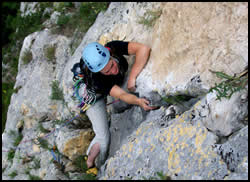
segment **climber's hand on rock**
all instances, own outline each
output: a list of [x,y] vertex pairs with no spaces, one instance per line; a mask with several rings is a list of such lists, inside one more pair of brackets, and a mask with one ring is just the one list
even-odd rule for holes
[[146,111],[152,110],[156,108],[154,107],[150,107],[149,105],[149,101],[144,98],[139,98],[139,106],[141,107]]

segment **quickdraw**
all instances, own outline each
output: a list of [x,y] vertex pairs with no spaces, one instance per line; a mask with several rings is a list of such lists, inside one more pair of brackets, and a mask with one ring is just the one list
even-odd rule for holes
[[[87,88],[87,86],[84,82],[83,78],[79,78],[75,83],[73,87],[74,91],[73,97],[76,97],[80,103],[78,106],[81,110],[83,112],[87,110],[90,106],[96,102],[96,95],[94,91]],[[83,91],[82,95],[79,94],[79,90],[82,89]]]

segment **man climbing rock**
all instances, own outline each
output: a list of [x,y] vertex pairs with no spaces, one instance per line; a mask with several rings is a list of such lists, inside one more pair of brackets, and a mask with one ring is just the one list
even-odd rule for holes
[[[123,84],[125,75],[128,69],[128,63],[123,55],[135,55],[135,61],[130,72],[127,86],[128,92],[134,92],[136,89],[136,78],[147,63],[150,53],[150,48],[144,44],[133,42],[115,41],[111,41],[104,46],[96,42],[88,44],[83,50],[80,62],[75,64],[72,70],[73,73],[78,67],[79,73],[73,75],[82,76],[88,88],[94,92],[96,96],[95,101],[86,111],[88,117],[92,124],[95,136],[88,148],[87,153],[88,157],[87,162],[88,169],[95,165],[99,168],[105,162],[109,145],[110,137],[108,122],[104,98],[105,96],[109,95],[130,104],[137,105],[147,111],[155,108],[149,106],[149,101],[143,98],[139,98],[133,94],[128,93],[120,87]],[[78,95],[86,95],[84,89]]]

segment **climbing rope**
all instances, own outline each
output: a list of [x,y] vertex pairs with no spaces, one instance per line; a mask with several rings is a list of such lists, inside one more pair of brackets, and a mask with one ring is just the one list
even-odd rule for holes
[[105,105],[107,105],[107,106],[115,103],[121,101],[118,99],[116,100],[115,100]]

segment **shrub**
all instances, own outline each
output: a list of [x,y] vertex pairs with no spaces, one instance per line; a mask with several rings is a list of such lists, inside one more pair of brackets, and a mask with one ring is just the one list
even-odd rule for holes
[[79,171],[80,170],[82,173],[83,171],[85,174],[88,169],[86,162],[84,158],[84,156],[79,156],[73,161],[73,165],[75,165]]
[[34,140],[37,140],[38,144],[39,145],[43,148],[49,150],[50,150],[48,141],[42,138],[43,137],[39,137],[36,139]]
[[43,133],[49,133],[51,131],[46,129],[45,129],[42,124],[43,123],[39,123],[38,126],[39,131],[41,131]]
[[37,176],[29,174],[29,180],[43,180],[38,176]]
[[52,61],[52,62],[56,59],[55,55],[56,49],[56,45],[52,45],[48,47],[45,49],[45,57],[49,60],[47,61]]
[[9,134],[8,132],[9,136],[15,137],[14,138],[13,146],[14,145],[16,148],[18,146],[21,141],[23,137],[23,135],[22,134],[17,132],[13,130],[10,130]]
[[144,16],[140,17],[139,16],[139,20],[138,23],[141,24],[142,24],[149,28],[155,25],[157,19],[161,16],[162,12],[162,10],[158,10],[156,11],[146,11],[148,12],[144,13]]
[[8,155],[7,159],[12,162],[13,159],[15,155],[15,150],[11,149],[8,151],[7,157]]
[[11,41],[9,38],[9,36],[11,32],[15,32],[16,28],[14,28],[9,25],[11,25],[10,21],[11,23],[16,17],[17,12],[20,7],[20,2],[2,2],[2,28],[1,33],[2,41],[2,45],[4,45]]
[[34,167],[34,169],[38,169],[41,168],[40,161],[42,160],[40,159],[35,158],[34,161],[33,169]]
[[[83,2],[80,7],[79,9],[74,9],[75,12],[70,16],[65,15],[65,9],[69,10],[69,9],[73,10],[70,5],[65,3],[62,3],[58,6],[60,7],[60,11],[63,12],[61,16],[58,19],[57,23],[58,27],[53,28],[53,33],[58,33],[62,34],[66,36],[72,36],[75,30],[78,29],[80,32],[85,33],[94,22],[99,12],[104,11],[106,10],[109,4],[110,3],[104,2]],[[65,6],[64,8],[61,6]]]
[[17,176],[17,171],[16,170],[14,171],[7,176],[11,176],[9,177],[13,178],[16,176]]
[[80,7],[78,16],[80,17],[83,22],[83,23],[85,26],[80,28],[84,31],[87,31],[89,28],[94,22],[97,16],[101,11],[105,11],[107,8],[109,4],[110,3],[104,2],[83,2]]
[[2,108],[3,106],[2,113],[2,133],[3,133],[5,126],[6,121],[7,119],[7,115],[8,107],[10,103],[11,96],[13,92],[14,83],[10,82],[11,83],[2,83]]
[[60,100],[64,101],[63,91],[59,88],[59,81],[57,80],[53,81],[52,80],[51,88],[52,86],[52,92],[51,97],[50,95],[51,100]]
[[33,168],[27,167],[29,168],[25,169],[25,174],[29,176],[29,180],[43,180],[38,176],[37,176],[30,174],[30,170]]
[[212,92],[214,89],[217,93],[216,96],[217,96],[216,100],[221,100],[221,98],[226,97],[224,98],[230,99],[231,97],[234,93],[239,91],[245,88],[245,87],[248,82],[248,75],[247,77],[237,76],[239,77],[233,76],[231,76],[226,74],[222,72],[215,71],[209,70],[211,72],[215,74],[216,74],[217,77],[222,79],[223,81],[220,83],[219,84],[215,83],[215,86],[210,89],[209,92]]
[[29,63],[31,63],[29,62],[33,59],[32,52],[30,50],[26,49],[25,51],[24,49],[24,53],[22,57],[23,62],[25,65]]
[[74,8],[74,4],[71,2],[60,2],[56,3],[54,8],[56,12],[57,11],[63,13],[67,10],[69,10],[73,8]]
[[65,27],[69,21],[70,20],[70,16],[63,14],[62,14],[58,17],[57,24],[60,28],[61,28]]

